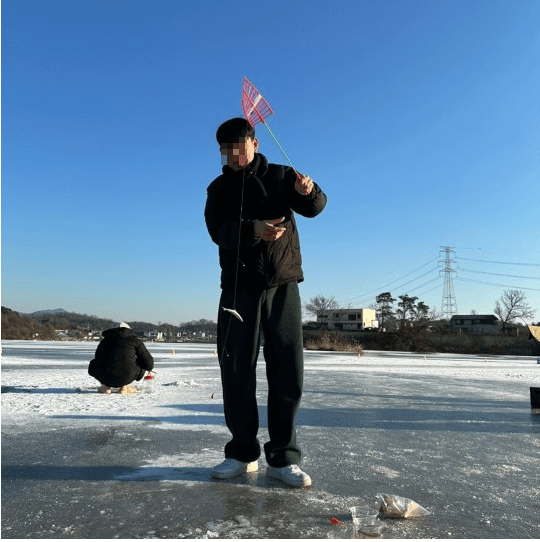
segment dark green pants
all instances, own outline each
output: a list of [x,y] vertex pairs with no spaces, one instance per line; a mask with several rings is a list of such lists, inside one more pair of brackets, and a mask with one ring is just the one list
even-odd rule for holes
[[264,334],[264,354],[268,384],[268,427],[270,440],[264,447],[268,464],[276,468],[299,463],[301,455],[296,439],[294,420],[301,399],[303,382],[303,349],[301,319],[301,307],[298,284],[294,282],[256,294],[239,288],[236,298],[236,309],[243,319],[243,323],[228,312],[223,311],[222,307],[232,308],[234,293],[224,289],[221,296],[218,320],[218,353],[220,361],[226,423],[232,434],[232,439],[225,447],[225,457],[247,462],[258,459],[261,452],[257,435],[259,423],[256,395],[256,368],[260,345],[260,327]]

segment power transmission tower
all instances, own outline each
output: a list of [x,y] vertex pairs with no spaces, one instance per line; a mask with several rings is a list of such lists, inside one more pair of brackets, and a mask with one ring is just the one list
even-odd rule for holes
[[444,252],[444,261],[439,260],[439,264],[443,264],[444,270],[444,283],[442,303],[442,317],[449,320],[451,319],[452,315],[458,313],[457,302],[455,296],[453,282],[453,277],[456,273],[457,264],[454,259],[455,253],[453,247],[443,246],[440,252],[440,257]]

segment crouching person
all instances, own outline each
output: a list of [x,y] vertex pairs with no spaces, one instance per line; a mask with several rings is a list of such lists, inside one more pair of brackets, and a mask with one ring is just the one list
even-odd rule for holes
[[121,322],[120,327],[102,331],[103,338],[96,349],[95,357],[89,364],[88,373],[102,384],[97,390],[101,393],[111,394],[112,388],[119,388],[119,394],[129,394],[138,391],[131,383],[142,379],[146,371],[151,371],[154,366],[153,358],[146,348],[142,340],[138,339],[128,324]]

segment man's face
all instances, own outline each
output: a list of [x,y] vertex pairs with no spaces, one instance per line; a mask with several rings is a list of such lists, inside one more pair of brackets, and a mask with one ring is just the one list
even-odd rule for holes
[[253,161],[256,150],[258,147],[258,142],[256,138],[240,138],[238,143],[225,144],[221,144],[220,151],[222,158],[222,164],[227,165],[234,170],[238,170],[243,168]]

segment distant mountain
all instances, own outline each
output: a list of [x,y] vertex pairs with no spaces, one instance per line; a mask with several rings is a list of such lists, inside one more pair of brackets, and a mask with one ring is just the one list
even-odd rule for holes
[[36,311],[32,313],[28,315],[35,318],[39,318],[45,316],[56,316],[60,315],[65,314],[68,312],[63,309],[59,308],[58,309],[50,310],[46,310]]
[[103,330],[115,327],[115,322],[109,319],[100,318],[96,316],[90,316],[86,314],[81,314],[67,311],[60,308],[59,309],[38,311],[26,315],[41,323],[46,323],[51,325],[56,329],[70,329]]

